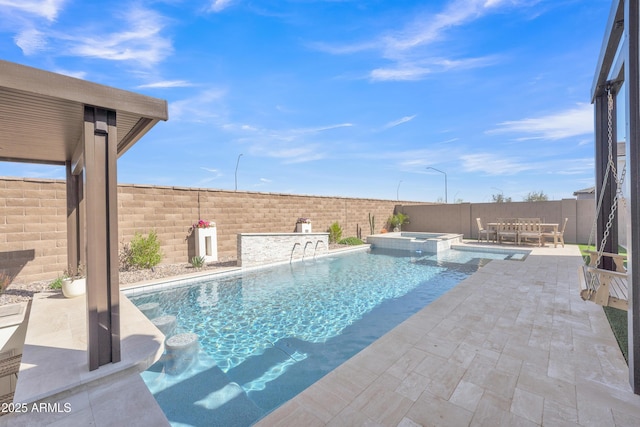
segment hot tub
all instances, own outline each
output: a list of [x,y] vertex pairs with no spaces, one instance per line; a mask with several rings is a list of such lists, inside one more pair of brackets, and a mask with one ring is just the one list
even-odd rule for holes
[[367,242],[374,247],[381,248],[414,251],[420,251],[430,253],[435,253],[450,249],[452,245],[462,243],[463,234],[442,233],[420,232],[393,232],[389,233],[371,235],[367,237]]

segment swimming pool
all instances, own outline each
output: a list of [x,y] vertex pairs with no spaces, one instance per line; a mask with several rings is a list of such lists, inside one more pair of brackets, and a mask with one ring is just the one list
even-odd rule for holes
[[178,375],[166,375],[162,359],[141,375],[173,425],[204,425],[245,426],[253,423],[297,394],[477,270],[482,265],[492,259],[510,259],[515,254],[452,250],[435,254],[388,250],[371,250],[246,272],[235,276],[214,278],[190,285],[130,296],[135,305],[158,303],[162,314],[177,316],[177,332],[191,332],[198,335],[201,348],[197,361],[186,371]]

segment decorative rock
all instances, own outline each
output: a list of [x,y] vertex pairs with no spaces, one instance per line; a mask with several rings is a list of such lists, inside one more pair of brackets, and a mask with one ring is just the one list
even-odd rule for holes
[[144,315],[150,319],[152,319],[158,317],[161,313],[159,303],[146,303],[139,306],[138,307],[138,308]]
[[157,317],[151,320],[154,325],[167,337],[171,336],[174,332],[176,327],[176,317],[172,315]]
[[198,336],[193,333],[183,333],[172,336],[165,341],[165,373],[172,375],[177,375],[188,369],[197,358],[199,350]]

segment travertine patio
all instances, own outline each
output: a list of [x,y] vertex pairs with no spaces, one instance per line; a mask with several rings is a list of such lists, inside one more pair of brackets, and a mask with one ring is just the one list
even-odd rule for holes
[[302,425],[307,426],[382,425],[386,426],[549,425],[640,426],[640,396],[633,394],[627,380],[627,367],[601,307],[581,300],[578,294],[576,267],[582,263],[577,246],[568,245],[564,248],[535,248],[526,261],[493,261],[439,299],[390,332],[258,423],[260,427]]
[[[627,368],[602,309],[592,303],[583,302],[578,295],[577,266],[582,263],[577,246],[568,245],[564,248],[534,248],[525,261],[492,261],[468,279],[400,325],[259,422],[259,426],[383,426],[553,425],[640,426],[640,396],[632,394],[627,378]],[[139,425],[166,425],[167,421],[134,368],[105,380],[83,383],[54,368],[54,358],[41,365],[53,370],[35,385],[42,387],[54,377],[69,380],[74,391],[46,401],[69,403],[71,412],[12,415],[0,417],[0,425],[40,425],[46,423],[60,425],[123,425],[128,419]],[[71,339],[68,346],[57,340],[59,349],[77,354],[78,340]],[[85,311],[80,308],[57,313],[66,319],[72,311],[81,314]],[[69,334],[69,324],[56,322],[62,334]],[[132,337],[145,338],[152,347],[156,341],[132,331]],[[75,364],[87,377],[86,366]],[[80,301],[60,300],[68,305]],[[131,305],[127,300],[124,308],[127,313]],[[110,365],[101,369],[118,368]]]

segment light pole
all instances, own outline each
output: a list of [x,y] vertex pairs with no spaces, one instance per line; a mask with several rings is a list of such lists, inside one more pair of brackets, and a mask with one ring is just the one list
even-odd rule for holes
[[397,187],[397,202],[399,199],[399,192],[400,184],[404,181],[400,180]]
[[235,191],[237,191],[237,174],[240,158],[243,154],[242,153],[238,155],[237,162],[235,170]]
[[425,169],[431,169],[433,170],[441,173],[444,174],[445,190],[445,204],[449,203],[448,202],[447,195],[447,174],[444,172],[440,170],[433,167],[428,167]]

